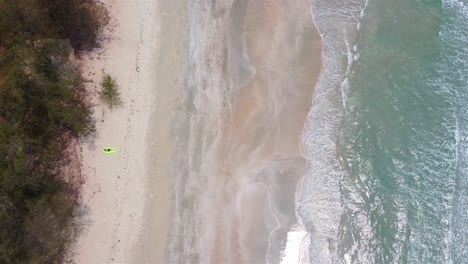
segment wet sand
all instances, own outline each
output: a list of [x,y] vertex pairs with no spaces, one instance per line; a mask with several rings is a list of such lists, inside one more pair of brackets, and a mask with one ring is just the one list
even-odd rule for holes
[[[190,204],[194,209],[189,209],[189,203],[185,202],[186,208],[180,210],[183,219],[176,235],[185,236],[185,242],[178,242],[179,253],[172,252],[172,261],[210,263],[280,263],[288,232],[297,223],[295,207],[296,190],[299,180],[304,176],[306,164],[302,149],[302,130],[311,105],[314,89],[320,70],[321,42],[310,13],[310,6],[307,0],[290,1],[284,0],[235,0],[229,13],[224,8],[227,24],[219,27],[226,36],[223,40],[224,48],[214,49],[211,56],[219,55],[226,59],[220,65],[224,70],[212,73],[220,75],[211,78],[228,78],[228,87],[214,89],[213,93],[224,94],[222,108],[218,115],[220,122],[206,125],[219,125],[212,128],[213,141],[204,145],[208,150],[199,152],[200,174],[188,173],[186,185],[195,180],[193,175],[198,175],[203,185]],[[185,197],[189,191],[185,186]],[[217,50],[226,53],[218,55]],[[211,96],[211,101],[218,97]]]
[[238,263],[263,263],[267,259],[274,262],[281,259],[280,253],[283,248],[287,233],[293,224],[297,223],[295,212],[295,194],[298,181],[304,174],[306,162],[302,155],[301,135],[303,126],[311,105],[314,87],[320,68],[320,40],[312,22],[308,1],[244,1],[245,5],[244,36],[247,54],[251,64],[257,70],[246,84],[241,87],[227,118],[223,136],[219,141],[218,172],[213,174],[213,181],[217,182],[216,187],[223,190],[214,202],[216,229],[213,234],[214,246],[211,258],[212,262],[221,263],[228,259]]

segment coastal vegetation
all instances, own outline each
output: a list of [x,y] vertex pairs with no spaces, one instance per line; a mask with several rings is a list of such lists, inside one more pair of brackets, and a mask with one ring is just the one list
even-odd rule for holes
[[118,85],[115,79],[113,78],[108,74],[104,73],[104,74],[100,83],[101,87],[101,91],[99,92],[101,100],[111,109],[118,106],[122,105],[123,102],[121,98]]
[[64,259],[65,250],[72,241],[77,230],[77,226],[74,222],[78,204],[76,192],[78,187],[67,181],[63,171],[65,152],[71,139],[86,135],[93,131],[94,127],[89,106],[83,99],[85,95],[83,81],[75,64],[71,61],[72,55],[96,47],[99,23],[93,14],[93,2],[86,0],[0,0],[0,224],[0,263],[61,263]]

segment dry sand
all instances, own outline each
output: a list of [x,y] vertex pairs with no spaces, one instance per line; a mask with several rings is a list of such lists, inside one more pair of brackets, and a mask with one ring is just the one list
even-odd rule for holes
[[[158,0],[113,0],[104,2],[112,21],[104,33],[103,47],[83,57],[83,71],[86,78],[92,80],[88,88],[97,96],[93,99],[97,132],[93,138],[83,140],[83,172],[86,178],[82,193],[83,207],[83,214],[80,220],[83,225],[83,229],[71,253],[75,263],[137,263],[136,258],[144,258],[146,263],[163,263],[169,211],[169,188],[167,170],[170,155],[169,122],[174,105],[175,91],[171,86],[159,86],[157,72],[160,41],[160,23],[161,17]],[[96,92],[99,88],[99,83],[103,70],[116,78],[121,90],[124,103],[122,107],[110,110],[99,102]],[[115,147],[118,151],[112,155],[104,155],[100,149],[107,146]],[[139,241],[152,241],[150,249]],[[154,127],[157,123],[158,133],[151,133]],[[157,170],[148,164],[157,163]]]

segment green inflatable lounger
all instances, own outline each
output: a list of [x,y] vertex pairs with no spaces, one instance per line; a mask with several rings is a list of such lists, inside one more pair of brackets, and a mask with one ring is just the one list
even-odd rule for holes
[[108,154],[112,154],[116,152],[115,148],[109,147],[104,147],[102,150],[103,153]]

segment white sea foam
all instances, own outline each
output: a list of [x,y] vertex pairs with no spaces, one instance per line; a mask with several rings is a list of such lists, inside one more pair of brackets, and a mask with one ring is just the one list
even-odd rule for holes
[[462,16],[466,19],[468,19],[468,4],[466,4],[461,0],[443,0],[442,3],[445,9],[452,9],[457,14]]
[[286,264],[303,263],[304,259],[301,259],[301,245],[306,238],[308,233],[300,226],[295,226],[288,232],[286,246],[283,255],[283,257],[280,263],[282,264]]
[[[308,160],[308,166],[307,175],[303,181],[298,213],[302,217],[303,225],[307,231],[307,235],[302,235],[302,247],[306,246],[310,249],[301,251],[307,253],[302,255],[301,261],[305,263],[332,263],[337,261],[339,245],[338,237],[339,221],[342,210],[340,188],[340,182],[344,172],[338,158],[337,148],[348,90],[347,74],[351,74],[352,62],[359,58],[356,43],[350,43],[346,35],[358,29],[360,24],[355,18],[364,10],[362,2],[332,5],[325,1],[312,0],[311,3],[314,20],[322,37],[323,58],[321,75],[316,87],[314,99],[304,130],[303,139]],[[345,57],[347,64],[341,63]],[[332,18],[335,23],[328,23]]]

